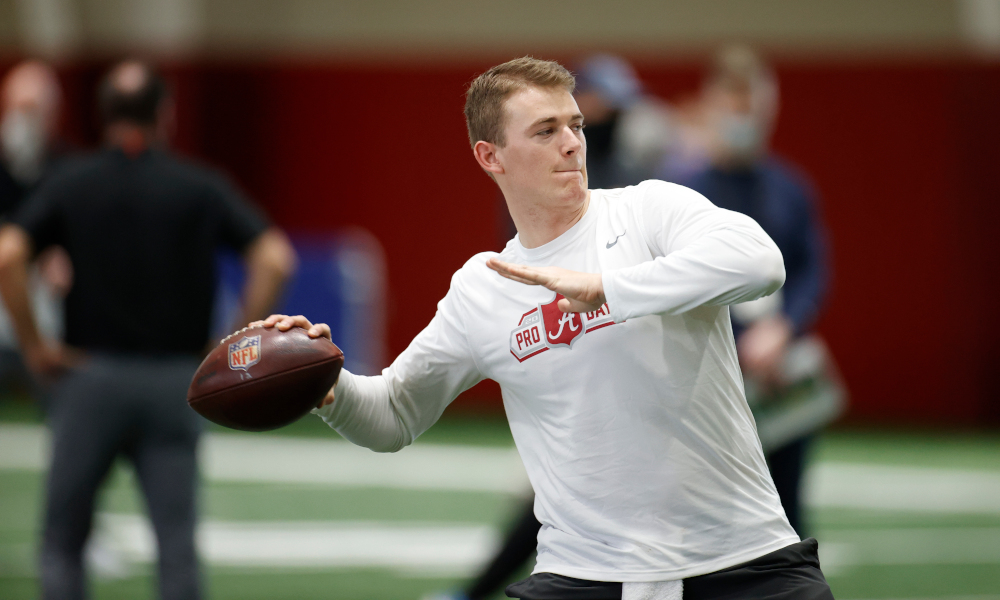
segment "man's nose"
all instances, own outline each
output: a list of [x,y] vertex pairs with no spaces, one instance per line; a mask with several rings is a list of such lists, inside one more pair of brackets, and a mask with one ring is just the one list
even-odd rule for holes
[[568,157],[575,153],[579,152],[583,145],[582,139],[573,132],[571,128],[566,127],[563,134],[564,140],[563,151]]

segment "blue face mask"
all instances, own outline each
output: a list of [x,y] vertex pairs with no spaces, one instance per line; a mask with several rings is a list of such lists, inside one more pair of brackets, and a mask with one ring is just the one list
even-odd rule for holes
[[720,119],[719,128],[720,141],[728,151],[738,155],[750,155],[756,153],[762,146],[763,138],[760,126],[754,117],[745,115],[727,114]]

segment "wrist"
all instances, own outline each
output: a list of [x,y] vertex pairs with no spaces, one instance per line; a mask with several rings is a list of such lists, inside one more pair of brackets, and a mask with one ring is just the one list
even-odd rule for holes
[[616,270],[603,271],[599,276],[601,280],[601,293],[609,308],[611,315],[615,323],[620,323],[626,321],[626,316],[623,312],[622,302],[619,299],[615,285],[614,277],[617,272]]
[[592,286],[595,291],[595,298],[596,296],[595,304],[602,305],[607,301],[603,280],[603,276],[600,272],[592,275]]
[[34,339],[30,340],[25,340],[20,343],[21,351],[27,357],[35,357],[43,353],[46,348],[44,343],[39,339]]

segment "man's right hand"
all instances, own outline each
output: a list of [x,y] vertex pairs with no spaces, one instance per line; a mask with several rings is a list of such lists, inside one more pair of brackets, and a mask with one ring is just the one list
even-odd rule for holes
[[[312,324],[307,318],[301,315],[291,316],[274,314],[261,321],[256,321],[249,324],[250,327],[263,327],[268,328],[275,327],[280,331],[287,331],[293,327],[300,327],[306,330],[308,335],[312,338],[324,337],[332,341],[330,328],[327,324],[323,323]],[[323,399],[317,406],[317,408],[322,408],[334,402],[334,394],[336,382]]]
[[250,327],[261,327],[270,328],[275,327],[280,331],[287,331],[293,327],[300,327],[307,330],[308,335],[312,338],[324,337],[332,341],[330,328],[327,324],[323,323],[312,324],[307,318],[301,315],[291,316],[274,314],[261,321],[256,321],[249,324]]
[[23,355],[26,366],[31,373],[41,378],[58,376],[81,362],[83,357],[78,351],[56,342],[42,342],[34,346],[24,348]]

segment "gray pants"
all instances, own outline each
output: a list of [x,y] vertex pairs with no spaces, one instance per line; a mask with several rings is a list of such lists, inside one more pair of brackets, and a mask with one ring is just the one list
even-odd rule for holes
[[82,552],[91,529],[95,497],[99,487],[119,454],[133,463],[157,537],[160,597],[164,600],[192,600],[200,597],[200,583],[194,539],[196,516],[196,449],[200,428],[199,417],[186,405],[186,390],[199,362],[193,357],[147,358],[100,355],[91,357],[85,365],[64,377],[55,387],[49,411],[49,423],[53,437],[52,462],[48,477],[41,561],[41,584],[45,600],[81,600],[86,597]]

